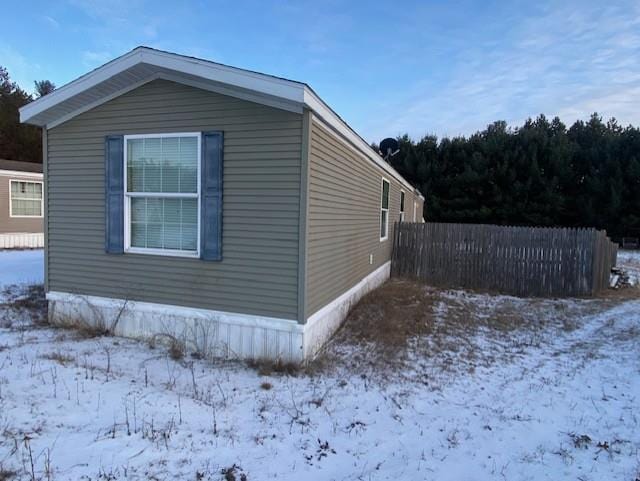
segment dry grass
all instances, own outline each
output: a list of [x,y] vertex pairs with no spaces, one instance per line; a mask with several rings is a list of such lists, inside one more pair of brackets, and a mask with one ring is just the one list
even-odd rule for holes
[[43,284],[22,286],[14,285],[5,287],[0,294],[0,297],[4,297],[5,301],[0,304],[0,324],[6,327],[11,327],[14,319],[24,314],[37,326],[44,326],[48,324],[47,305]]
[[68,320],[62,321],[62,324],[66,326],[73,326],[76,337],[83,340],[109,336],[112,334],[108,330],[102,326],[91,324],[84,320],[80,319],[78,320]]
[[302,372],[303,366],[297,363],[280,359],[274,360],[259,358],[261,359],[251,359],[246,361],[247,366],[257,371],[259,375],[264,376],[281,375],[296,376]]
[[405,281],[392,281],[366,295],[351,310],[342,328],[338,334],[339,339],[347,343],[360,344],[374,344],[377,348],[390,353],[396,353],[407,345],[408,340],[413,337],[430,334],[433,330],[432,322],[435,297],[429,294],[421,284]]
[[184,359],[185,349],[184,344],[175,339],[173,339],[169,345],[169,355],[172,360],[177,361]]
[[8,481],[13,479],[17,476],[17,472],[16,471],[3,468],[0,465],[0,481]]
[[[404,372],[407,363],[433,369],[439,372],[458,371],[472,371],[478,367],[490,365],[500,359],[509,360],[521,354],[525,348],[536,347],[559,331],[568,332],[580,326],[586,316],[600,312],[625,299],[638,298],[638,290],[594,299],[524,299],[466,290],[439,289],[408,280],[393,279],[366,296],[352,308],[343,325],[328,345],[312,364],[315,368],[327,369],[338,362],[359,368],[365,373],[386,376],[392,372]],[[502,349],[492,349],[491,344],[501,345]]]
[[75,359],[71,356],[66,354],[59,351],[43,354],[41,358],[53,361],[58,363],[64,366],[65,365],[73,363]]

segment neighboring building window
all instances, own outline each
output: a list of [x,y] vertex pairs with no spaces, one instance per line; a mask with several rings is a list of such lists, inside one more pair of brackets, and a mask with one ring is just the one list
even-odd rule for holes
[[43,217],[43,182],[24,181],[10,180],[11,192],[10,217]]
[[382,241],[387,239],[388,235],[388,222],[389,200],[389,183],[386,179],[382,179],[381,205],[380,224],[380,240]]
[[413,222],[415,223],[417,221],[417,217],[418,203],[416,202],[414,202],[414,203]]
[[200,133],[186,134],[176,134],[132,135],[125,138],[125,250],[132,252],[195,256],[199,255],[200,157]]
[[404,209],[405,203],[405,195],[404,191],[401,191],[400,196],[400,222],[404,222],[405,218],[405,207]]

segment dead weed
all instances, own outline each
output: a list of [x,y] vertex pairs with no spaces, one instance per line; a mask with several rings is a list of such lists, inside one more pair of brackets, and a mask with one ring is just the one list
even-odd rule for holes
[[340,330],[311,365],[327,367],[335,364],[336,359],[341,359],[345,364],[363,367],[377,374],[387,371],[399,372],[406,363],[442,371],[463,370],[472,373],[477,366],[488,366],[502,359],[511,359],[522,353],[525,348],[537,347],[556,332],[570,332],[579,327],[585,316],[603,311],[620,299],[525,299],[467,290],[440,289],[404,279],[392,279],[360,300],[351,310]]
[[54,351],[56,352],[47,353],[42,355],[41,358],[53,361],[58,363],[64,366],[73,362],[74,362],[75,358],[71,356],[60,351]]
[[280,375],[297,376],[304,368],[301,364],[280,359],[274,360],[260,358],[258,359],[250,359],[245,362],[247,366],[257,371],[259,375],[264,376]]
[[4,288],[0,293],[0,298],[5,298],[4,302],[0,303],[0,325],[7,327],[11,327],[15,319],[23,315],[28,316],[32,323],[37,326],[44,326],[48,324],[47,305],[43,284],[35,284],[33,285],[11,285]]

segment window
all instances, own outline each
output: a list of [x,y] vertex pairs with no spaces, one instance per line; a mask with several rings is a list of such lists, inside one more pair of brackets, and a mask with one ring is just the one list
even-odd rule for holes
[[388,222],[389,200],[389,181],[383,178],[382,181],[381,204],[380,223],[380,241],[386,240],[388,236]]
[[43,182],[24,181],[10,180],[11,197],[10,206],[10,217],[43,217]]
[[413,220],[414,224],[417,220],[418,203],[414,202]]
[[405,192],[401,190],[400,197],[400,222],[404,222],[405,218],[405,207],[404,209],[405,203]]
[[182,134],[125,135],[125,250],[133,252],[172,255],[199,256],[200,166],[200,133],[180,133]]

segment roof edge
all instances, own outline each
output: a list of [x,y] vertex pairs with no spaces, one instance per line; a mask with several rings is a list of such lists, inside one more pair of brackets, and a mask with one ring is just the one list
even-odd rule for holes
[[[31,123],[34,117],[52,107],[138,64],[143,63],[173,70],[259,92],[302,104],[304,83],[273,76],[205,60],[141,46],[87,73],[65,85],[44,96],[39,98],[20,108],[20,121],[24,123]],[[44,122],[32,122],[36,125],[45,126]]]
[[407,181],[395,168],[388,163],[353,129],[327,104],[309,87],[305,87],[305,105],[310,109],[322,120],[336,131],[340,135],[364,155],[417,195],[424,201],[425,199],[421,192]]
[[[389,164],[383,160],[381,156],[305,83],[192,57],[155,49],[144,46],[139,46],[121,56],[116,58],[42,97],[20,108],[20,121],[44,127],[60,123],[59,119],[49,122],[33,122],[35,117],[58,104],[138,64],[143,63],[250,90],[268,95],[305,106],[311,110],[367,157],[424,200],[424,196]],[[71,114],[64,116],[65,120],[71,119]]]

